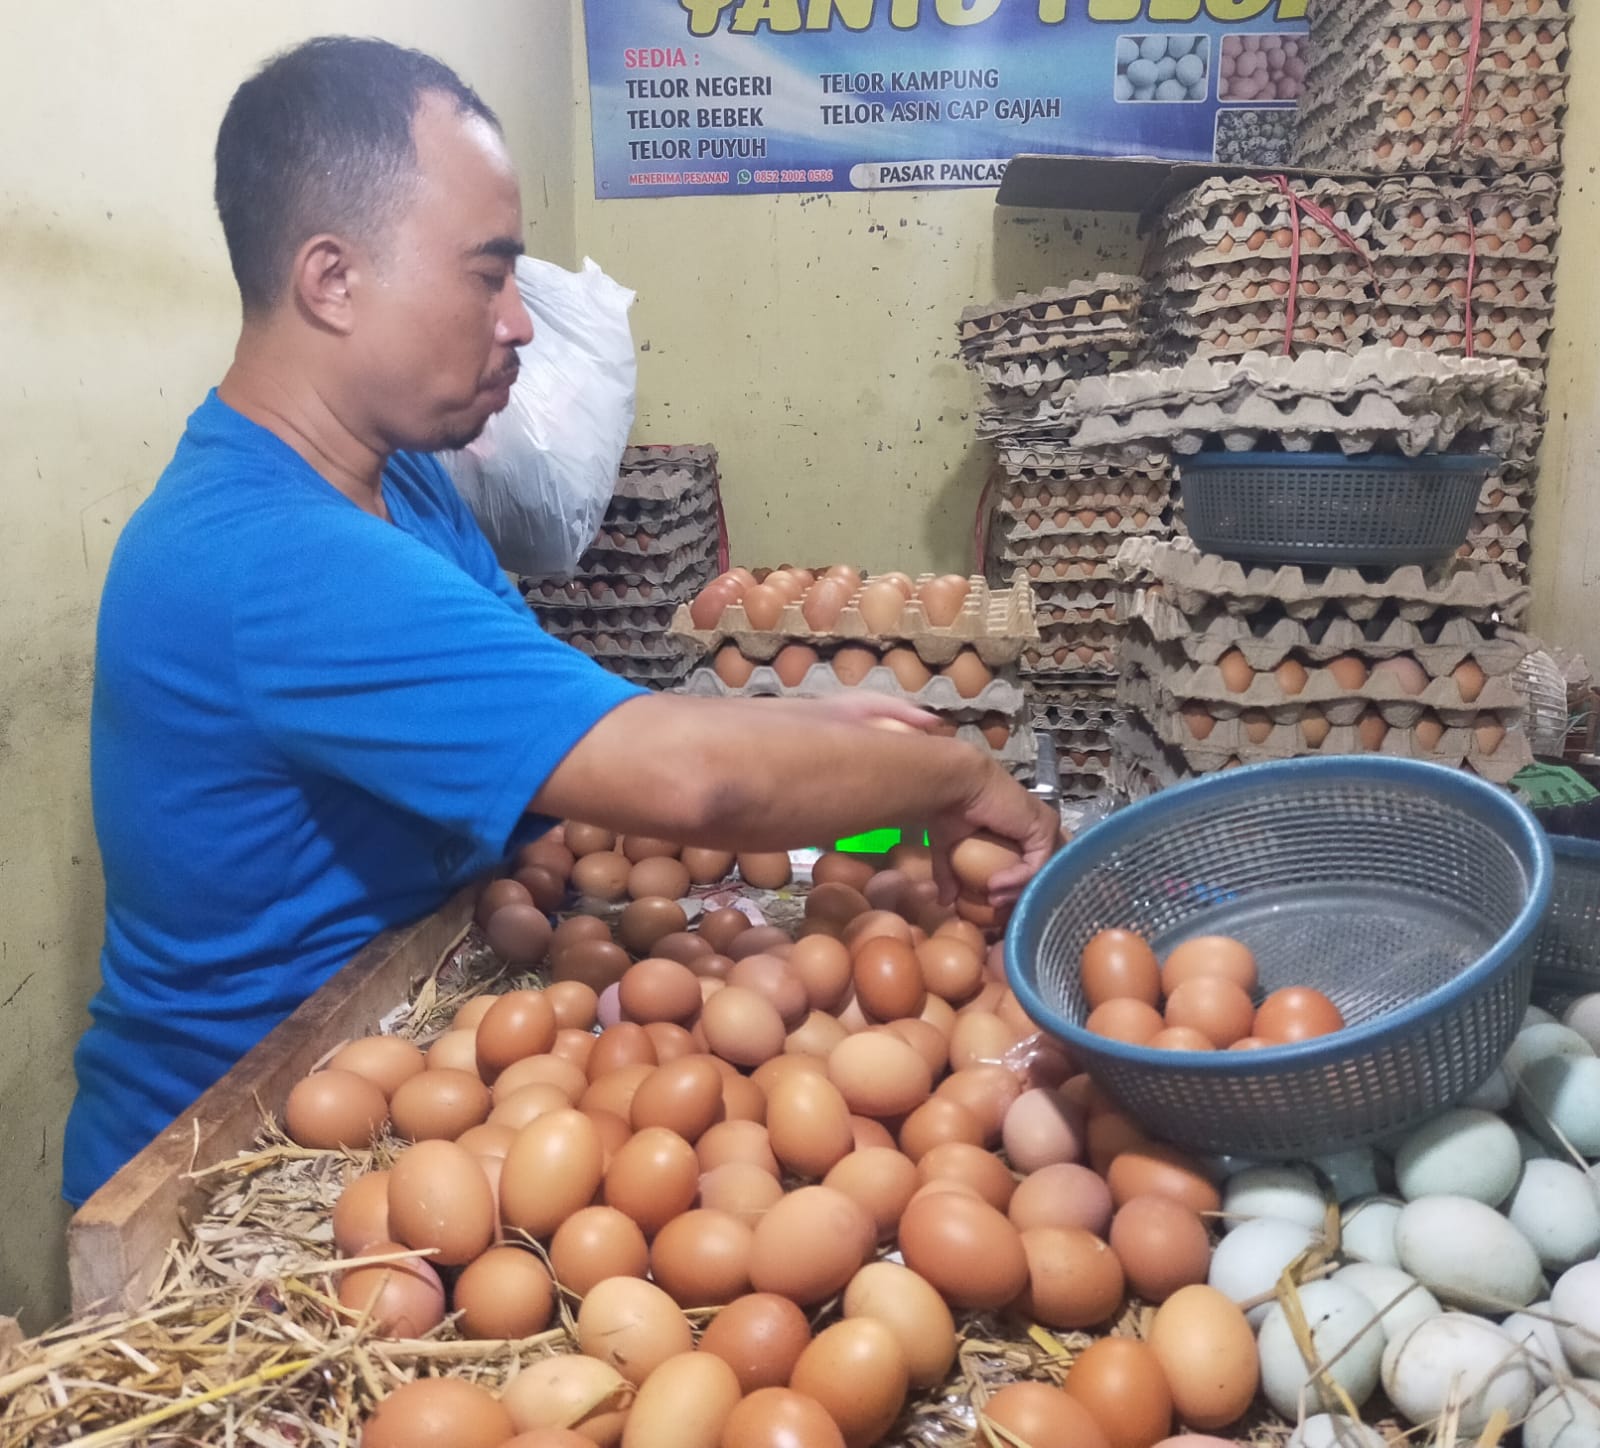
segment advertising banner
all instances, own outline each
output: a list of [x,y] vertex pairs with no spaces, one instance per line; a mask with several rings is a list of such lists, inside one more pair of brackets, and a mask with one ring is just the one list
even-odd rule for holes
[[1281,163],[1304,76],[1305,0],[585,0],[597,198],[999,185],[1007,159],[1016,154],[1132,155],[1256,165]]

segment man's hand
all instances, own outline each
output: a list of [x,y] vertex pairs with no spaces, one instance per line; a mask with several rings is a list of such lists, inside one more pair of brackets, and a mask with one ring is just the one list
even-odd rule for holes
[[929,826],[934,872],[943,903],[954,901],[958,889],[950,861],[951,852],[963,839],[983,829],[1013,843],[1023,857],[1018,865],[996,873],[989,882],[989,903],[999,910],[1015,902],[1023,888],[1058,846],[1060,838],[1060,819],[1056,810],[1027,791],[996,764],[987,774],[978,790],[960,808],[946,812]]

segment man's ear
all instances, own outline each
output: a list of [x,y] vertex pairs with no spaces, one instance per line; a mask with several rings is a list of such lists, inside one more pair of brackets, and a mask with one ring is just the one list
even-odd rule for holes
[[320,234],[307,240],[296,253],[291,279],[291,286],[297,307],[313,324],[340,335],[347,335],[355,328],[352,289],[355,278],[356,259],[348,242],[335,234]]

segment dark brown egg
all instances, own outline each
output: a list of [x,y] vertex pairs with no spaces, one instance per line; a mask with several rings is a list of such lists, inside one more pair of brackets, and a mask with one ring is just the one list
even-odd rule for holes
[[533,864],[520,867],[515,876],[515,882],[521,884],[528,892],[534,904],[542,911],[548,913],[559,910],[566,901],[568,876],[541,865]]
[[632,902],[623,911],[617,926],[618,937],[623,945],[636,956],[648,955],[657,940],[666,935],[681,932],[687,928],[687,917],[682,907],[673,899],[662,897],[647,897]]
[[625,897],[631,864],[622,854],[614,852],[597,852],[578,859],[573,871],[572,884],[583,896],[607,903],[619,901]]
[[555,981],[578,981],[587,985],[598,994],[619,981],[631,962],[627,951],[609,939],[586,939],[578,941],[562,951],[553,963],[552,976]]
[[544,960],[553,934],[552,928],[543,911],[533,905],[512,904],[500,907],[489,919],[485,930],[491,949],[504,961],[515,968],[536,965]]
[[727,906],[709,911],[702,918],[697,932],[718,954],[726,954],[729,946],[742,934],[752,928],[750,918],[740,911]]
[[636,901],[643,898],[654,897],[676,900],[687,895],[692,884],[689,870],[683,862],[673,857],[658,856],[642,860],[633,866],[628,876],[627,891],[630,898]]
[[489,883],[480,894],[475,909],[475,917],[480,927],[485,926],[491,915],[502,906],[514,904],[532,905],[532,897],[524,886],[513,879],[497,879]]

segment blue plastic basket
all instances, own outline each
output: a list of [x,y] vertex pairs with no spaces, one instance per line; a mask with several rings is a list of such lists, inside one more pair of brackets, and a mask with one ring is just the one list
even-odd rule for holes
[[[1551,846],[1530,813],[1508,794],[1469,774],[1415,761],[1362,756],[1288,761],[1230,771],[1168,790],[1106,819],[1049,861],[1024,893],[1006,941],[1008,974],[1028,1014],[1064,1039],[1100,1086],[1154,1135],[1198,1150],[1263,1158],[1305,1157],[1377,1139],[1436,1112],[1473,1090],[1500,1061],[1531,998],[1532,938],[1551,894]],[[1190,936],[1219,933],[1243,940],[1258,956],[1263,994],[1286,985],[1313,986],[1338,1003],[1348,1027],[1330,1038],[1243,1053],[1169,1052],[1127,1045],[1088,1033],[1078,968],[1082,947],[1109,926],[1141,932],[1161,957]]]
[[1550,907],[1533,939],[1535,990],[1541,994],[1574,995],[1600,991],[1600,842],[1564,836],[1552,836],[1553,868]]
[[1500,464],[1486,455],[1433,455],[1415,458],[1374,455],[1221,452],[1197,454],[1180,461],[1181,490],[1187,527],[1199,549],[1240,561],[1281,564],[1395,567],[1441,562],[1454,555],[1468,536],[1483,485]]

